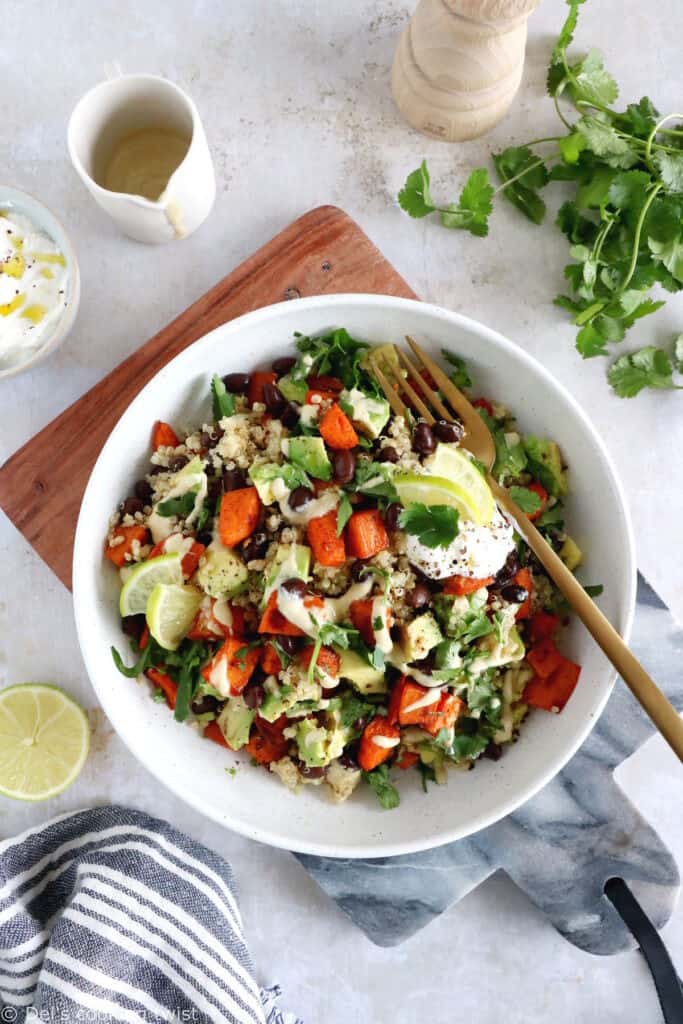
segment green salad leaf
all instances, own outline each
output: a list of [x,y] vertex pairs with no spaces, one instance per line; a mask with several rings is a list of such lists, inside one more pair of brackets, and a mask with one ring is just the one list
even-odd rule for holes
[[217,375],[213,375],[211,382],[211,388],[214,420],[218,421],[224,417],[228,417],[233,415],[235,411],[235,399],[234,395],[228,392],[222,379]]

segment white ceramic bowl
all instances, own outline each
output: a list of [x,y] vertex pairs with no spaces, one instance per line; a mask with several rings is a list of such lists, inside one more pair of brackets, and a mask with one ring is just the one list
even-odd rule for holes
[[273,777],[243,760],[234,778],[224,772],[239,759],[176,722],[165,708],[150,700],[147,686],[128,681],[117,672],[108,652],[112,644],[127,652],[117,612],[118,578],[101,557],[108,517],[149,464],[148,440],[153,421],[161,418],[181,427],[199,424],[209,416],[209,382],[212,372],[247,371],[292,351],[292,332],[315,333],[338,325],[372,342],[401,339],[407,332],[435,354],[444,345],[467,359],[478,393],[498,398],[517,412],[521,429],[557,439],[571,468],[571,490],[566,516],[571,532],[587,554],[585,581],[605,584],[600,605],[624,637],[629,633],[634,605],[636,576],[632,533],[624,496],[613,465],[592,425],[565,389],[523,351],[499,335],[466,317],[415,301],[382,296],[344,295],[295,300],[256,311],[214,330],[173,360],[138,394],[104,446],[86,489],[77,530],[73,568],[75,613],[82,652],[97,695],[112,724],[137,758],[177,795],[216,822],[259,841],[297,851],[341,857],[389,856],[429,848],[470,834],[503,817],[533,795],[562,768],[591,730],[611,691],[615,673],[580,624],[574,622],[565,641],[568,652],[583,668],[579,685],[561,715],[532,712],[519,740],[498,762],[480,761],[471,773],[451,772],[448,784],[423,793],[416,773],[400,773],[401,806],[384,812],[366,786],[345,804],[335,805],[317,788],[307,787],[294,796]]
[[72,327],[78,310],[80,299],[80,274],[74,248],[64,227],[50,209],[32,195],[0,183],[0,209],[13,210],[28,217],[36,226],[50,237],[64,255],[68,270],[66,303],[63,311],[44,338],[42,345],[25,360],[13,366],[0,369],[0,380],[6,379],[31,369],[48,357],[65,339]]

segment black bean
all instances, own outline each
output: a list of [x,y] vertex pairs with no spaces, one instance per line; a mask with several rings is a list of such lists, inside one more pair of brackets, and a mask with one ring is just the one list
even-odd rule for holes
[[317,766],[309,766],[300,761],[298,765],[299,772],[304,778],[313,779],[323,778],[327,770],[323,767]]
[[417,583],[413,590],[407,595],[407,601],[411,608],[416,609],[427,607],[431,602],[432,595],[428,586],[423,583]]
[[358,770],[359,767],[357,759],[358,751],[359,750],[358,743],[354,743],[346,748],[345,752],[339,759],[339,760],[343,767],[353,770]]
[[355,453],[350,449],[340,450],[335,452],[332,458],[332,464],[334,480],[341,484],[349,483],[353,478],[355,474],[357,461]]
[[501,757],[503,753],[503,749],[501,745],[491,741],[483,751],[483,756],[494,761],[498,761]]
[[224,492],[227,492],[247,487],[245,474],[240,468],[225,469],[222,476],[222,487]]
[[189,461],[187,456],[181,454],[172,457],[169,461],[168,466],[168,471],[173,473],[177,472],[185,466]]
[[257,559],[261,559],[264,557],[268,547],[269,541],[267,534],[261,531],[257,531],[242,544],[242,555],[245,561],[248,562]]
[[302,598],[307,594],[307,588],[305,583],[303,580],[295,578],[291,578],[282,582],[281,586],[286,592]]
[[202,431],[200,435],[200,443],[203,450],[212,450],[218,443],[224,433],[220,427],[216,426],[210,431]]
[[201,544],[205,547],[207,547],[212,543],[213,539],[213,534],[208,530],[204,530],[196,535],[196,541]]
[[283,376],[288,373],[295,365],[297,361],[296,357],[280,357],[271,364],[272,371],[279,377]]
[[357,559],[353,564],[351,568],[351,576],[353,580],[357,582],[366,576],[366,569],[368,564],[368,560]]
[[144,614],[127,616],[122,619],[122,631],[128,636],[139,641],[146,624],[146,619]]
[[464,428],[460,422],[449,422],[445,420],[438,420],[432,427],[433,433],[439,441],[450,443],[458,442],[464,436]]
[[274,383],[266,382],[263,386],[263,401],[268,412],[277,417],[283,411],[286,401],[279,389]]
[[428,423],[421,421],[416,426],[412,435],[412,446],[414,451],[421,455],[428,455],[435,449],[435,439],[431,428]]
[[230,373],[223,377],[223,382],[227,390],[232,393],[236,393],[240,394],[245,393],[248,389],[250,381],[250,375],[245,373]]
[[284,652],[289,656],[293,656],[297,651],[301,645],[300,638],[292,636],[282,635],[277,635],[275,639]]
[[377,458],[379,462],[397,463],[399,460],[399,454],[396,448],[391,445],[389,445],[382,448],[378,454]]
[[496,575],[495,582],[498,586],[503,586],[512,579],[519,569],[519,560],[517,551],[514,547],[513,550],[509,553],[503,566]]
[[413,661],[411,664],[420,671],[426,674],[432,674],[436,667],[436,656],[434,651],[431,651],[427,656],[419,660]]
[[137,481],[134,488],[136,496],[142,501],[144,505],[152,505],[153,491],[152,487],[147,480],[142,479]]
[[222,481],[220,477],[210,477],[207,482],[207,500],[214,505],[220,496],[222,489]]
[[265,688],[258,682],[254,683],[251,681],[244,690],[242,696],[247,707],[251,709],[255,709],[261,706],[265,697]]
[[352,724],[352,729],[359,732],[363,730],[367,721],[366,717],[361,716],[356,719]]
[[280,413],[279,417],[285,427],[292,427],[299,422],[299,408],[294,402],[288,401]]
[[388,530],[393,531],[397,529],[399,524],[399,518],[402,511],[402,506],[396,503],[390,503],[387,507],[384,513],[384,521]]
[[144,503],[139,497],[128,497],[120,504],[120,511],[125,515],[129,515],[133,516],[138,512],[143,513]]
[[501,588],[501,597],[506,601],[512,603],[521,604],[525,602],[528,596],[528,592],[524,587],[513,584],[509,584]]
[[201,715],[209,713],[218,713],[225,702],[219,701],[216,697],[206,694],[206,695],[195,697],[191,703],[191,710],[196,715]]
[[149,475],[155,476],[163,473],[167,472],[166,467],[154,464],[150,467]]
[[311,501],[315,498],[314,492],[310,489],[304,486],[299,486],[293,490],[289,496],[288,502],[290,507],[294,510],[299,510],[306,506]]

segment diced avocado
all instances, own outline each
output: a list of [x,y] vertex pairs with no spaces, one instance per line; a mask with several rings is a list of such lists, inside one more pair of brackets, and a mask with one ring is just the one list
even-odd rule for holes
[[326,764],[341,756],[350,738],[350,729],[341,724],[341,716],[339,710],[329,708],[326,713],[325,720],[327,733],[326,756]]
[[308,389],[308,385],[306,379],[294,379],[289,373],[279,379],[277,383],[278,388],[282,394],[287,400],[295,402],[299,404],[304,404]]
[[270,593],[278,586],[281,581],[294,578],[308,581],[309,577],[311,552],[308,546],[296,544],[288,545],[280,544],[276,552],[275,557],[268,570],[263,601],[264,605]]
[[361,655],[350,649],[342,650],[336,650],[340,657],[340,678],[347,679],[363,694],[382,693],[387,691],[387,683],[384,670],[376,668],[368,663]]
[[573,572],[583,562],[583,553],[574,540],[570,536],[566,536],[566,538],[559,553],[562,559],[569,570]]
[[201,559],[197,574],[197,581],[206,594],[215,598],[223,598],[233,596],[242,590],[248,578],[248,570],[243,560],[237,553],[230,549],[222,546],[209,546]]
[[382,344],[383,345],[374,346],[366,352],[361,361],[361,367],[371,374],[373,371],[372,362],[376,362],[381,369],[384,364],[389,364],[390,369],[394,369],[400,373],[401,369],[396,350],[392,343]]
[[242,696],[229,698],[218,719],[218,724],[229,747],[234,750],[238,750],[248,742],[251,728],[256,712],[247,706]]
[[266,506],[274,503],[276,499],[273,490],[273,481],[282,476],[282,467],[275,463],[260,463],[252,466],[249,470],[249,478],[256,488],[261,502]]
[[539,438],[533,435],[527,435],[523,442],[528,462],[527,469],[543,486],[549,493],[556,497],[566,495],[568,490],[566,470],[562,468],[562,456],[559,447],[555,442]]
[[271,693],[267,693],[259,709],[259,715],[267,721],[272,722],[291,709],[297,701],[297,697],[293,688],[285,686]]
[[289,438],[287,453],[288,457],[292,464],[296,465],[315,478],[327,481],[332,478],[332,467],[326,451],[324,442],[321,437],[302,436]]
[[390,416],[390,407],[386,399],[370,396],[356,388],[347,391],[343,391],[340,397],[340,404],[342,408],[352,420],[355,427],[368,437],[374,439],[380,435]]
[[405,657],[407,662],[417,661],[427,656],[430,650],[442,641],[443,637],[436,620],[430,611],[421,615],[402,627],[402,644]]
[[327,730],[310,719],[304,719],[297,724],[296,738],[300,757],[308,767],[322,767],[328,762],[326,750],[328,735]]

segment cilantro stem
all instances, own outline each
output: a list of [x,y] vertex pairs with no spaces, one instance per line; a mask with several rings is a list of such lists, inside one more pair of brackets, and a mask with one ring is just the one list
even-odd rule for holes
[[636,226],[634,234],[634,243],[629,266],[626,277],[619,290],[619,294],[623,294],[631,280],[635,271],[639,252],[640,238],[644,222],[649,208],[657,194],[663,189],[663,183],[659,182],[651,191],[641,210]]
[[[677,113],[671,113],[663,118],[654,126],[647,139],[645,150],[645,160],[650,164],[651,152],[655,138],[661,128],[666,122],[675,118],[683,118],[683,114]],[[667,147],[655,146],[659,148],[680,152],[680,150],[676,150],[671,147]]]
[[573,125],[564,116],[559,104],[559,97],[563,88],[561,85],[552,97],[557,115],[564,125],[570,132],[573,131]]
[[528,147],[540,144],[550,142],[559,142],[565,136],[555,136],[553,137],[549,137],[541,138],[529,141],[524,144]]
[[[538,158],[538,159],[522,169],[520,172],[509,178],[504,179],[503,183],[494,190],[493,195],[495,195],[502,191],[510,185],[540,165],[544,165],[545,161],[544,159]],[[544,158],[549,160],[549,157]]]

